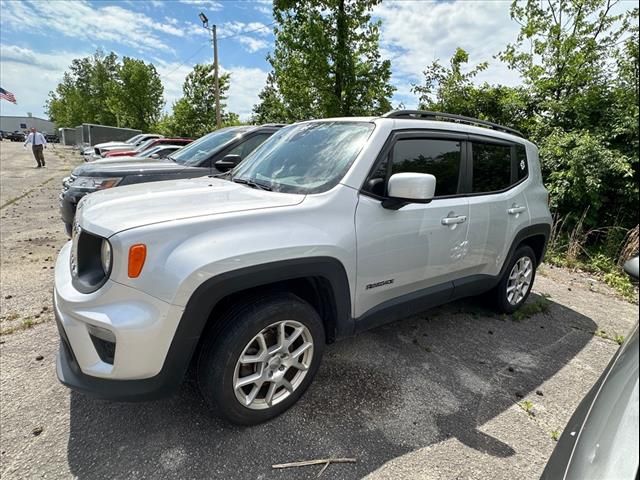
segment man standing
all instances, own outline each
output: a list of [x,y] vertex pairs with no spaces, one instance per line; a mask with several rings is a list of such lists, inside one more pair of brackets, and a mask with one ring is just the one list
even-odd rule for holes
[[35,158],[37,162],[37,168],[45,167],[45,162],[43,150],[46,146],[47,142],[43,134],[37,131],[35,127],[32,127],[30,132],[25,141],[24,145],[25,149],[29,143],[32,147],[32,151]]

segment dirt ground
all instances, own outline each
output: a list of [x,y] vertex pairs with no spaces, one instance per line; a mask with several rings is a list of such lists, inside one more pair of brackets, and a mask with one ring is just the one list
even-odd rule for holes
[[379,328],[329,346],[315,382],[297,405],[275,420],[256,427],[240,428],[228,425],[208,413],[192,382],[188,380],[174,397],[156,402],[125,404],[99,401],[68,390],[57,382],[55,368],[58,339],[50,308],[54,259],[66,239],[57,209],[61,180],[81,158],[72,149],[57,146],[46,150],[47,169],[36,169],[32,155],[16,143],[0,142],[0,228],[1,232],[0,321],[0,473],[1,479],[44,478],[210,478],[285,479],[316,478],[321,466],[272,471],[271,464],[330,457],[354,457],[356,464],[330,465],[321,479],[538,479],[568,418],[617,350],[616,337],[626,335],[638,319],[638,306],[618,298],[607,286],[587,276],[543,265],[528,303],[540,312],[517,319],[488,313],[475,299],[459,302]]

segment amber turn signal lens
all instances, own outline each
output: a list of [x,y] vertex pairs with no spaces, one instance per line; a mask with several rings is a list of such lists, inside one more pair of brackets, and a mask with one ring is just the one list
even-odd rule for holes
[[131,278],[137,278],[140,274],[143,268],[145,262],[146,256],[146,245],[142,244],[136,244],[131,246],[129,250],[128,267],[128,276]]

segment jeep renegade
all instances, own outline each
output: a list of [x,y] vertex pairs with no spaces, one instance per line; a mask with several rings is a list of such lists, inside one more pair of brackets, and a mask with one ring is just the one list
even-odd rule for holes
[[73,238],[60,251],[55,270],[54,308],[61,339],[56,371],[62,384],[104,399],[145,400],[168,394],[179,386],[189,366],[194,365],[200,390],[210,407],[233,423],[256,424],[282,413],[299,399],[317,373],[325,344],[459,298],[482,294],[492,299],[499,312],[513,312],[525,302],[532,288],[537,265],[542,261],[551,225],[547,192],[542,182],[537,148],[512,129],[474,119],[431,112],[395,111],[381,117],[345,118],[307,121],[280,129],[228,175],[127,186],[88,195],[80,202],[73,226]]

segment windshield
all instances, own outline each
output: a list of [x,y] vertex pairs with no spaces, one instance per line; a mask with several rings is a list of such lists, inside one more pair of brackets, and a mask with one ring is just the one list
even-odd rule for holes
[[324,121],[299,124],[283,128],[260,146],[241,163],[233,173],[232,180],[252,182],[275,191],[290,193],[317,193],[328,190],[338,184],[364,145],[374,128],[374,124],[366,122],[338,122]]
[[158,145],[142,150],[134,156],[139,157],[147,157],[157,152],[166,146],[162,145]]
[[170,158],[177,163],[187,166],[196,166],[209,157],[222,146],[248,129],[236,127],[229,127],[220,129],[206,135],[182,148],[178,153],[173,154]]
[[134,148],[133,150],[137,152],[140,152],[145,150],[151,146],[151,144],[155,143],[158,139],[156,138],[152,138],[143,142]]
[[139,134],[130,138],[123,143],[126,143],[131,144],[135,144],[138,140],[144,136],[143,134]]

